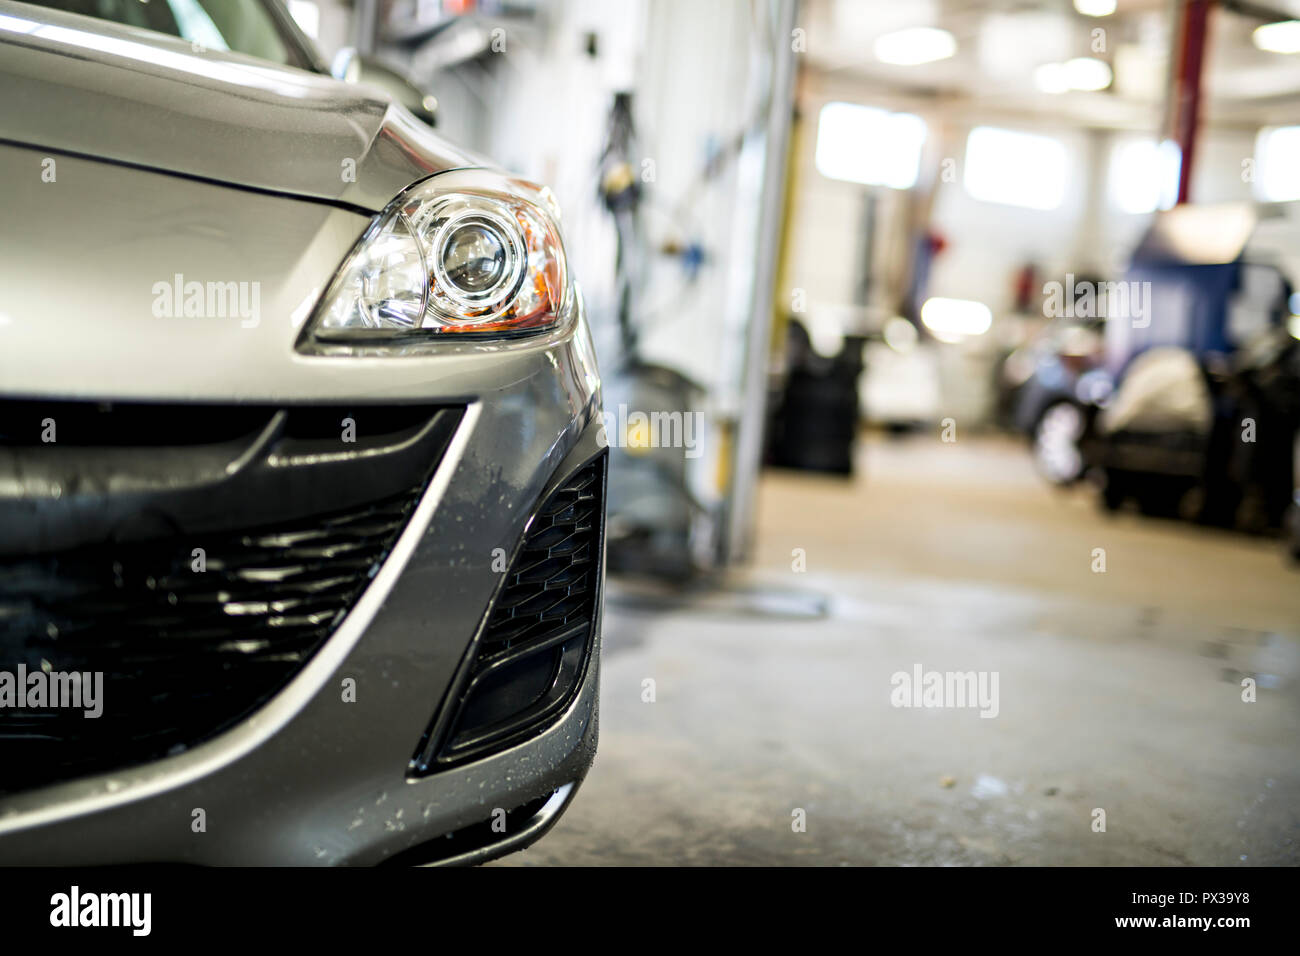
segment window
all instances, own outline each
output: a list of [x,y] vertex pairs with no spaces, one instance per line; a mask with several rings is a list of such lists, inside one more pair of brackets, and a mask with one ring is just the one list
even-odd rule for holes
[[822,107],[819,118],[815,161],[818,172],[829,178],[871,185],[882,185],[897,189],[908,189],[915,185],[918,176],[921,152],[926,136],[926,124],[919,117],[851,103],[831,102]]
[[1300,175],[1296,174],[1300,167],[1300,126],[1264,128],[1258,134],[1255,151],[1256,166],[1255,191],[1258,198],[1264,201],[1275,202],[1291,201],[1300,199]]
[[1123,212],[1131,214],[1143,214],[1172,207],[1176,201],[1181,155],[1177,144],[1169,140],[1159,144],[1152,140],[1140,139],[1117,142],[1111,150],[1108,174],[1108,191],[1112,204]]
[[1060,141],[1051,137],[990,127],[977,127],[971,131],[967,140],[964,185],[970,196],[983,201],[1046,210],[1056,209],[1062,204],[1066,191],[1068,170],[1066,149]]
[[260,0],[162,0],[152,3],[142,3],[138,0],[33,0],[39,5],[152,30],[188,40],[212,50],[231,50],[279,63],[297,63],[271,16]]

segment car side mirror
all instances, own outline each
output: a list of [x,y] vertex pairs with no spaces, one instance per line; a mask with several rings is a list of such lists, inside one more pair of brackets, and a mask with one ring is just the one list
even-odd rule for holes
[[351,83],[363,83],[379,87],[389,94],[395,102],[399,103],[431,126],[436,126],[437,99],[419,87],[405,74],[371,57],[360,54],[354,47],[346,47],[339,50],[331,64],[331,73],[335,78]]

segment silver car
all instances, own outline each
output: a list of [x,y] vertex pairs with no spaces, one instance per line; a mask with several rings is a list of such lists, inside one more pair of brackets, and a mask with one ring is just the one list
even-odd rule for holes
[[[580,294],[567,267],[554,197],[452,146],[378,90],[328,77],[277,3],[253,1],[0,3],[0,717],[0,864],[71,864],[170,861],[210,864],[476,863],[536,840],[566,806],[594,757],[603,560],[605,464],[598,375]],[[177,12],[173,27],[128,19]]]

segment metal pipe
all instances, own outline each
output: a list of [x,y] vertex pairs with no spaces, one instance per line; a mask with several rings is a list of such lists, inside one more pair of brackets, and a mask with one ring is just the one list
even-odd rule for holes
[[1200,103],[1209,12],[1212,0],[1185,0],[1182,4],[1175,60],[1176,64],[1170,96],[1171,138],[1179,145],[1180,161],[1177,203],[1182,204],[1190,200],[1190,187],[1200,122]]

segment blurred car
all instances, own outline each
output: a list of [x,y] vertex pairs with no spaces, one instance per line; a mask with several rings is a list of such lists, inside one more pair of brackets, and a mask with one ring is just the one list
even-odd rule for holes
[[1052,483],[1066,485],[1080,479],[1084,470],[1082,443],[1099,406],[1108,400],[1112,386],[1111,378],[1101,367],[1104,350],[1104,319],[1059,319],[1052,321],[1024,345],[1012,352],[1002,365],[1003,404],[1009,408],[1013,427],[1030,437],[1035,463],[1040,473]]
[[[606,452],[600,434],[600,384],[581,298],[569,274],[551,193],[485,165],[373,90],[308,71],[312,56],[267,21],[275,6],[251,2],[32,4],[0,1],[0,243],[0,528],[0,863],[341,864],[478,862],[536,840],[566,806],[594,757],[602,584]],[[83,6],[133,22],[168,14],[183,36],[45,8]]]
[[1177,516],[1182,497],[1203,479],[1210,453],[1215,418],[1214,401],[1206,373],[1190,350],[1161,345],[1138,354],[1129,365],[1114,396],[1083,445],[1088,463],[1102,476],[1102,501],[1107,510],[1119,509],[1131,496],[1145,515]]
[[1287,324],[1293,290],[1279,249],[1294,248],[1297,234],[1279,212],[1242,203],[1179,206],[1157,214],[1136,250],[1124,282],[1135,290],[1146,289],[1147,314],[1132,321],[1108,321],[1105,366],[1118,379],[1114,397],[1084,442],[1086,464],[1101,477],[1103,506],[1115,510],[1134,497],[1143,512],[1162,516],[1191,515],[1205,523],[1262,532],[1280,526],[1293,491],[1292,447],[1300,420],[1300,370],[1296,365],[1296,343]]

